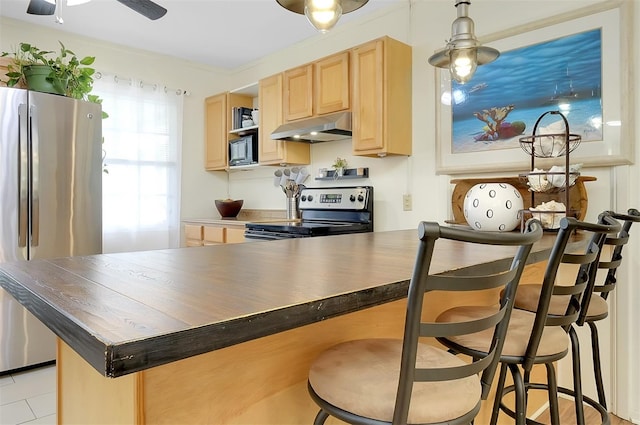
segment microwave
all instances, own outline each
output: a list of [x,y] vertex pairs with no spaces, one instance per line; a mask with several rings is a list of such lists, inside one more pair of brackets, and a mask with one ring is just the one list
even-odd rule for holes
[[258,138],[257,133],[253,133],[240,137],[240,138],[229,141],[229,166],[235,166],[257,164],[258,162]]

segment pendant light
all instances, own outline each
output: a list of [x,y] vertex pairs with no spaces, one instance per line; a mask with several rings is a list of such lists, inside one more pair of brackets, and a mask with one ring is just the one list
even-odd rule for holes
[[321,33],[325,33],[334,27],[342,15],[358,9],[367,3],[369,0],[275,0],[284,8],[295,13],[304,14],[312,25]]
[[477,40],[474,34],[474,23],[472,19],[468,17],[468,9],[470,5],[470,0],[456,0],[455,6],[457,10],[457,17],[452,24],[452,35],[446,46],[431,56],[428,60],[431,65],[442,68],[449,68],[453,79],[463,84],[469,81],[473,76],[477,66],[489,63],[497,59],[500,54],[498,50],[486,46],[482,46]]

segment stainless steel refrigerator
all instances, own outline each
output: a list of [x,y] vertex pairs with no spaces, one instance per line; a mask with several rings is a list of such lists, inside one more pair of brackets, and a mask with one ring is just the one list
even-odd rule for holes
[[[102,248],[102,122],[100,105],[59,96],[0,86],[0,262],[85,255],[100,253]],[[55,335],[5,291],[0,288],[0,373],[44,363],[55,359]]]

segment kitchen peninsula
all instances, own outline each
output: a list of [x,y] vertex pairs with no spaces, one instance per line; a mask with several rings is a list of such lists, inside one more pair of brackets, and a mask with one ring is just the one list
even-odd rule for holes
[[[403,330],[405,301],[418,243],[417,231],[407,230],[310,238],[53,259],[1,264],[0,284],[58,335],[58,423],[85,423],[136,424],[151,423],[290,424],[311,423],[317,409],[305,391],[308,366],[318,352],[339,341],[355,338],[400,336]],[[512,248],[477,250],[456,242],[444,241],[434,255],[432,272],[468,271],[495,267],[513,252]],[[528,267],[536,269],[547,258],[554,236],[548,234],[533,248]],[[448,298],[439,303],[443,309],[464,301]],[[494,303],[496,294],[487,294],[486,302]]]

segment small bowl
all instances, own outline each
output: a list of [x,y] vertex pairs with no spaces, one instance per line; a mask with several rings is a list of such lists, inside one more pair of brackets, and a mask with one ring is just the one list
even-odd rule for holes
[[243,204],[243,200],[233,200],[228,199],[224,200],[215,200],[215,205],[222,218],[232,218],[237,216],[241,209]]

